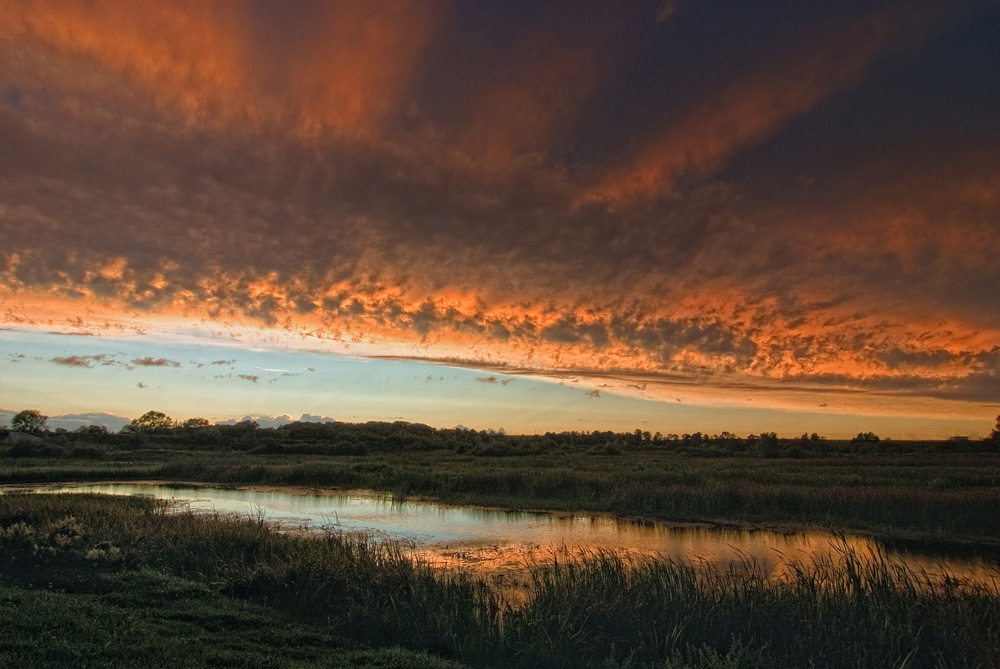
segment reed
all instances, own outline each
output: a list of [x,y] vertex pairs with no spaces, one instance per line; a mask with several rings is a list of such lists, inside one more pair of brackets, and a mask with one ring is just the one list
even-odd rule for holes
[[567,564],[534,573],[534,599],[507,619],[506,630],[520,654],[543,658],[542,666],[586,666],[590,658],[603,656],[622,666],[653,666],[665,658],[687,662],[706,656],[745,666],[892,667],[905,666],[997,666],[1000,637],[997,591],[949,580],[937,582],[881,557],[868,561],[845,549],[841,560],[809,567],[800,564],[789,578],[776,581],[765,578],[753,563],[725,571],[700,569],[674,563],[601,554],[577,564]]
[[532,594],[527,602],[515,602],[468,574],[443,573],[408,558],[400,546],[361,536],[330,535],[319,539],[298,538],[273,531],[259,518],[232,518],[176,513],[154,500],[83,495],[11,495],[0,495],[0,553],[5,575],[56,565],[61,569],[119,573],[151,569],[202,584],[214,593],[288,612],[331,633],[369,645],[399,646],[426,651],[473,666],[520,667],[674,667],[809,666],[832,667],[1000,667],[1000,599],[997,590],[949,579],[936,581],[882,557],[866,561],[845,548],[839,560],[817,565],[798,565],[785,580],[769,580],[752,562],[726,571],[697,569],[672,562],[601,553],[531,571]]
[[[242,435],[255,440],[238,450],[239,443],[205,446],[190,435],[178,434],[140,440],[105,434],[106,443],[72,442],[47,446],[46,453],[5,458],[0,483],[36,483],[56,481],[152,479],[232,484],[262,484],[374,489],[399,496],[422,495],[446,501],[506,507],[588,511],[673,520],[730,520],[803,523],[911,537],[997,544],[1000,528],[993,511],[1000,506],[1000,455],[992,452],[952,452],[904,443],[894,443],[877,452],[853,453],[825,444],[826,452],[774,459],[740,451],[692,450],[666,442],[601,445],[548,444],[545,438],[512,438],[465,448],[465,433],[430,432],[436,441],[414,445],[399,435],[345,445],[294,439],[294,431],[258,431]],[[343,430],[360,430],[366,426],[344,426]]]

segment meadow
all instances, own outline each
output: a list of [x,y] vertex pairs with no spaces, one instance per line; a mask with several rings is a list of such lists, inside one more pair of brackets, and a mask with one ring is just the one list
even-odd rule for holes
[[[593,553],[580,562],[532,568],[529,601],[510,601],[502,590],[469,574],[441,572],[411,560],[399,546],[353,536],[297,538],[273,532],[260,520],[174,514],[154,500],[78,495],[0,494],[0,665],[148,666],[513,667],[1000,667],[1000,596],[997,591],[953,579],[933,583],[886,558],[867,563],[844,549],[844,563],[799,567],[784,581],[769,580],[749,565],[727,571],[695,569],[667,561]],[[94,429],[59,433],[0,446],[0,484],[117,480],[151,480],[373,489],[394,495],[522,509],[583,510],[637,517],[773,525],[807,524],[869,532],[884,538],[930,542],[995,556],[1000,537],[994,509],[1000,508],[1000,453],[995,442],[933,442],[752,438],[598,433],[566,433],[519,437],[397,423],[299,424],[266,431],[250,424],[110,433]]]
[[760,666],[885,667],[995,667],[1000,661],[1000,596],[997,591],[952,580],[933,583],[886,560],[863,562],[847,552],[844,566],[801,567],[785,581],[769,580],[751,570],[704,571],[660,560],[632,560],[608,554],[532,571],[534,597],[514,606],[499,592],[467,575],[440,572],[406,558],[398,546],[345,535],[301,539],[277,533],[258,520],[170,513],[156,500],[86,495],[0,495],[0,666],[242,666],[417,667],[756,667]]
[[108,434],[93,430],[49,435],[41,442],[0,446],[0,483],[117,480],[153,480],[372,489],[400,497],[423,496],[448,502],[520,509],[580,510],[656,519],[785,525],[802,523],[898,538],[992,546],[1000,545],[1000,527],[994,512],[1000,505],[1000,448],[997,441],[892,442],[885,440],[828,441],[813,437],[783,440],[767,434],[741,439],[732,436],[566,433],[518,437],[470,431],[440,430],[406,423],[306,424],[265,430],[248,425],[183,428],[126,434]]

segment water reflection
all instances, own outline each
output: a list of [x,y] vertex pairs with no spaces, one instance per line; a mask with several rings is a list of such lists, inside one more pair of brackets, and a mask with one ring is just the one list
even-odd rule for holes
[[707,525],[633,522],[602,515],[518,512],[453,506],[424,501],[395,501],[387,495],[365,491],[321,491],[278,487],[217,488],[145,483],[110,483],[85,485],[6,487],[2,490],[32,490],[38,492],[90,492],[117,495],[143,495],[170,501],[181,509],[260,517],[283,531],[317,534],[327,532],[361,532],[381,539],[403,541],[412,554],[442,568],[472,570],[495,581],[520,581],[529,566],[578,559],[581,554],[611,551],[638,557],[657,556],[688,564],[707,565],[723,569],[744,569],[750,566],[776,579],[790,573],[791,564],[839,563],[846,547],[865,559],[880,553],[935,578],[945,573],[996,586],[1000,577],[997,560],[976,556],[953,557],[924,552],[895,550],[870,537],[840,536],[817,530],[789,533],[755,529],[721,528]]

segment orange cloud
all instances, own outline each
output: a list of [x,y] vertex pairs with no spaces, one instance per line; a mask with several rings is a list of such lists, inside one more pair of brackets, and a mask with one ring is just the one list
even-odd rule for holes
[[812,215],[818,225],[805,228],[798,233],[825,236],[825,251],[836,250],[846,254],[871,253],[875,250],[882,256],[892,258],[911,271],[936,275],[959,263],[964,270],[987,271],[993,269],[1000,247],[996,235],[996,221],[1000,211],[1000,164],[986,139],[977,138],[974,147],[961,147],[959,156],[953,149],[933,151],[937,161],[947,166],[931,165],[914,157],[907,165],[891,170],[879,162],[869,166],[856,178],[863,183],[859,193],[844,201],[826,204]]
[[239,4],[177,0],[156,3],[139,11],[132,3],[115,0],[99,0],[83,3],[72,0],[11,0],[0,18],[0,38],[30,44],[44,44],[66,54],[86,56],[102,66],[124,74],[149,88],[161,101],[168,102],[193,115],[201,115],[217,104],[241,98],[248,85],[246,68],[249,26]]
[[[433,35],[445,6],[445,2],[331,0],[294,14],[281,7],[282,16],[260,18],[249,3],[167,0],[140,8],[123,0],[96,0],[84,4],[75,0],[10,0],[0,18],[0,39],[50,47],[65,55],[82,56],[145,87],[159,102],[176,108],[191,118],[231,121],[290,121],[305,132],[344,131],[364,136],[377,135],[399,108],[417,70],[419,58]],[[283,32],[273,26],[284,20],[298,22]]]
[[[589,98],[604,79],[626,56],[633,41],[621,41],[629,12],[622,9],[600,24],[592,20],[582,20],[579,15],[567,17],[562,12],[525,31],[504,56],[500,70],[503,74],[483,92],[473,104],[471,118],[462,132],[462,144],[466,150],[491,162],[501,164],[524,152],[540,152],[550,147],[552,139],[571,128],[581,104]],[[573,27],[566,31],[567,22]]]
[[[858,183],[795,190],[785,199],[761,205],[737,186],[713,184],[678,190],[671,199],[636,208],[569,207],[570,178],[545,180],[556,169],[510,170],[510,180],[477,178],[478,163],[547,149],[608,74],[610,46],[581,47],[577,35],[545,42],[546,32],[529,26],[495,81],[486,85],[462,131],[468,170],[440,157],[448,130],[381,144],[291,141],[268,123],[365,138],[379,137],[406,104],[444,7],[442,3],[315,3],[303,15],[270,21],[241,4],[173,3],[141,14],[115,2],[17,2],[0,17],[0,59],[32,65],[4,82],[0,113],[0,139],[9,148],[0,187],[0,295],[11,326],[117,332],[191,326],[336,350],[449,359],[462,356],[560,376],[618,372],[758,389],[788,382],[824,387],[877,388],[889,393],[988,396],[998,380],[995,262],[996,170],[988,160],[968,164],[938,153],[925,173],[904,174],[890,162],[881,181],[850,169]],[[605,201],[652,198],[688,175],[703,176],[865,76],[873,60],[916,38],[925,20],[871,20],[826,32],[751,67],[748,74],[680,115],[624,168],[609,171],[587,196]],[[248,127],[146,115],[140,101],[125,124],[101,106],[123,83],[195,119],[249,119]],[[49,72],[83,58],[102,75],[77,90]],[[97,110],[89,114],[67,110],[67,100]],[[821,190],[827,202],[807,201]]]
[[624,167],[613,170],[583,193],[580,201],[617,201],[635,198],[654,198],[672,189],[679,179],[687,175],[703,177],[719,169],[728,158],[742,149],[763,141],[832,95],[857,84],[875,58],[894,48],[908,44],[925,32],[930,15],[915,11],[905,16],[881,13],[833,30],[827,30],[800,42],[794,47],[765,60],[727,88],[709,97],[671,122],[641,148]]
[[419,71],[420,58],[438,29],[446,3],[440,0],[381,0],[361,2],[341,0],[335,2],[322,2],[318,25],[312,27],[307,38],[289,48],[288,63],[276,76],[280,98],[298,107],[299,116],[306,128],[319,131],[329,128],[346,129],[365,135],[379,132],[403,104],[405,95]]

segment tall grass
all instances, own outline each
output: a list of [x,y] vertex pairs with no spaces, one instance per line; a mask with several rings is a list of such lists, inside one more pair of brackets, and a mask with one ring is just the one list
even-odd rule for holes
[[[853,453],[829,443],[810,444],[802,457],[763,458],[744,451],[687,450],[680,443],[619,441],[604,449],[600,438],[577,436],[584,444],[560,443],[554,438],[512,438],[484,441],[487,437],[401,425],[370,426],[300,426],[292,430],[220,432],[219,437],[250,439],[250,443],[224,441],[207,445],[199,440],[215,433],[187,432],[143,438],[106,435],[100,439],[76,435],[56,435],[37,453],[4,458],[0,483],[36,483],[58,481],[152,479],[239,484],[262,484],[367,488],[399,495],[422,495],[457,503],[471,503],[518,508],[572,509],[676,520],[743,520],[753,522],[807,522],[840,528],[928,538],[961,538],[996,544],[1000,537],[1000,524],[994,521],[994,509],[1000,507],[1000,452],[957,452],[920,449],[914,444],[894,443],[878,452]],[[367,430],[373,433],[350,449],[324,438]],[[297,438],[311,430],[320,432],[308,438]]]
[[867,561],[848,551],[841,561],[807,567],[799,565],[788,580],[772,581],[755,569],[701,570],[670,562],[628,559],[619,555],[599,554],[579,564],[571,563],[533,573],[534,599],[506,620],[506,639],[514,644],[516,656],[533,657],[524,666],[580,666],[593,665],[592,659],[604,656],[622,665],[649,666],[672,656],[703,653],[707,648],[721,657],[734,656],[757,666],[897,667],[912,666],[997,666],[1000,661],[1000,612],[996,591],[948,580],[938,583],[883,558]]
[[202,581],[225,593],[299,611],[306,616],[327,619],[335,632],[366,642],[384,645],[414,645],[456,656],[469,651],[462,644],[488,640],[486,629],[477,629],[498,603],[483,583],[458,575],[443,577],[429,566],[411,561],[397,544],[373,541],[366,537],[330,535],[320,539],[293,538],[270,530],[261,519],[237,518],[170,512],[164,505],[142,498],[110,498],[92,495],[12,495],[0,495],[0,546],[16,564],[41,559],[135,568],[149,566]]
[[[947,475],[945,464],[925,466],[924,481],[905,468],[902,473],[884,465],[825,466],[815,462],[810,469],[784,468],[772,461],[756,461],[730,472],[678,459],[665,464],[632,460],[627,457],[603,458],[607,463],[549,465],[544,459],[514,467],[504,460],[463,462],[444,456],[426,456],[417,461],[367,458],[347,461],[223,463],[181,462],[166,463],[152,476],[163,479],[252,484],[328,486],[382,490],[399,495],[425,495],[451,502],[525,508],[572,509],[676,520],[745,520],[759,522],[803,522],[888,533],[922,534],[931,539],[953,535],[1000,539],[1000,525],[994,521],[994,509],[1000,507],[1000,487],[991,479],[976,479],[963,471],[950,474],[956,479],[973,478],[974,484],[947,488],[932,484]],[[861,473],[873,480],[859,480]]]
[[428,650],[476,666],[517,667],[638,667],[651,666],[1000,667],[1000,598],[996,590],[952,580],[934,581],[881,557],[869,562],[846,550],[841,560],[809,567],[800,564],[785,581],[769,580],[751,565],[724,571],[701,570],[671,562],[603,553],[531,571],[532,595],[524,604],[505,601],[501,593],[467,575],[438,572],[405,556],[399,546],[354,536],[329,536],[319,539],[296,538],[271,531],[260,519],[235,519],[171,513],[154,500],[82,495],[1,495],[0,500],[0,559],[4,570],[29,570],[41,563],[62,563],[66,568],[118,570],[149,567],[202,582],[223,593],[289,610],[363,643]]

